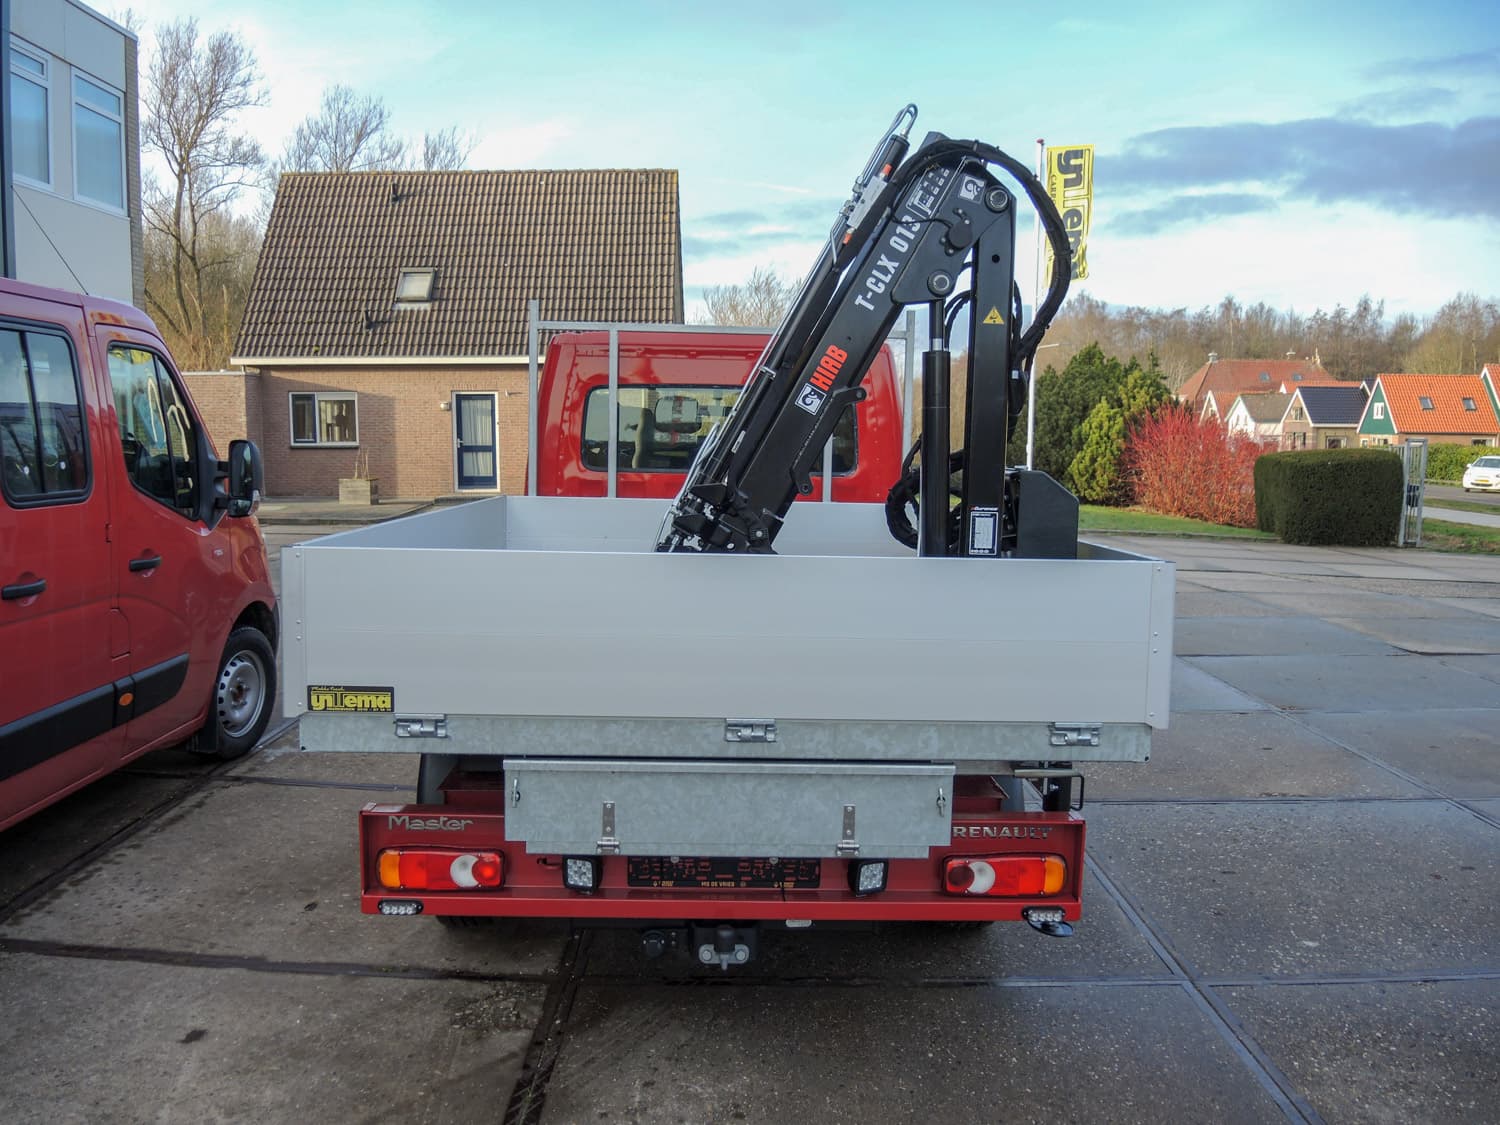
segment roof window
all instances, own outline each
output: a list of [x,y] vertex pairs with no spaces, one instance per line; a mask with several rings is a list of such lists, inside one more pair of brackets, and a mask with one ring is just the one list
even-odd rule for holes
[[1461,399],[1465,411],[1477,411],[1477,405],[1475,399],[1471,397],[1465,396]]
[[1434,409],[1433,400],[1427,396],[1419,396],[1419,404],[1421,409],[1425,411],[1430,411]]
[[425,304],[431,302],[435,280],[435,269],[429,268],[403,269],[399,272],[395,298],[396,307]]
[[1265,382],[1270,382],[1270,377],[1269,373],[1264,371],[1259,373],[1259,377],[1260,381]]

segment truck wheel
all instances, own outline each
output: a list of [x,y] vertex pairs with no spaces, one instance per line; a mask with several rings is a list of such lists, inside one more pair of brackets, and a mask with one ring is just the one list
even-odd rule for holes
[[232,631],[225,646],[214,682],[209,717],[202,742],[206,752],[223,760],[239,758],[255,746],[270,720],[276,685],[276,659],[267,638],[256,627],[244,626]]

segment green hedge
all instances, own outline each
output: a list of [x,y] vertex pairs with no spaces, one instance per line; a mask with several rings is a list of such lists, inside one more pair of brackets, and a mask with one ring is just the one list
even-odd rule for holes
[[1465,444],[1440,443],[1429,444],[1427,454],[1426,480],[1457,483],[1461,480],[1464,471],[1477,457],[1496,452],[1492,447],[1481,447]]
[[1360,448],[1268,454],[1257,459],[1254,477],[1258,527],[1291,544],[1378,546],[1393,543],[1401,515],[1402,471],[1400,455],[1384,449]]

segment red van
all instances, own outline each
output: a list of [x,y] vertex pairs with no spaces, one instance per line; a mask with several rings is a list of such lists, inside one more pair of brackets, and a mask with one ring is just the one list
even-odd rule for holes
[[[770,334],[722,331],[706,325],[701,331],[622,330],[618,334],[619,433],[615,450],[618,497],[675,498],[701,442],[735,404]],[[560,333],[549,342],[538,390],[537,493],[544,496],[607,496],[608,456],[609,332]],[[868,396],[840,419],[833,433],[833,501],[884,502],[891,484],[901,476],[902,428],[898,385],[889,348],[881,348],[862,385]],[[823,468],[821,457],[813,468],[811,501],[822,499]]]
[[251,442],[234,441],[222,462],[155,327],[143,313],[127,305],[0,279],[0,830],[147,751],[183,741],[226,758],[253,748],[271,717],[276,678],[277,614],[263,538],[253,517],[261,485],[260,454]]

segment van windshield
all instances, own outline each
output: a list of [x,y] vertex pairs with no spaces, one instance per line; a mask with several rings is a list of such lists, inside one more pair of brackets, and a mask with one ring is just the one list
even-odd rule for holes
[[[726,417],[743,391],[741,387],[641,385],[618,387],[618,471],[674,472],[686,473],[703,441],[715,425]],[[585,469],[607,472],[608,426],[608,387],[596,387],[589,392],[586,401],[582,442],[582,461]],[[836,476],[851,473],[857,464],[855,412],[847,409],[835,426],[833,437],[833,465]],[[815,476],[823,471],[821,452],[812,471]]]

